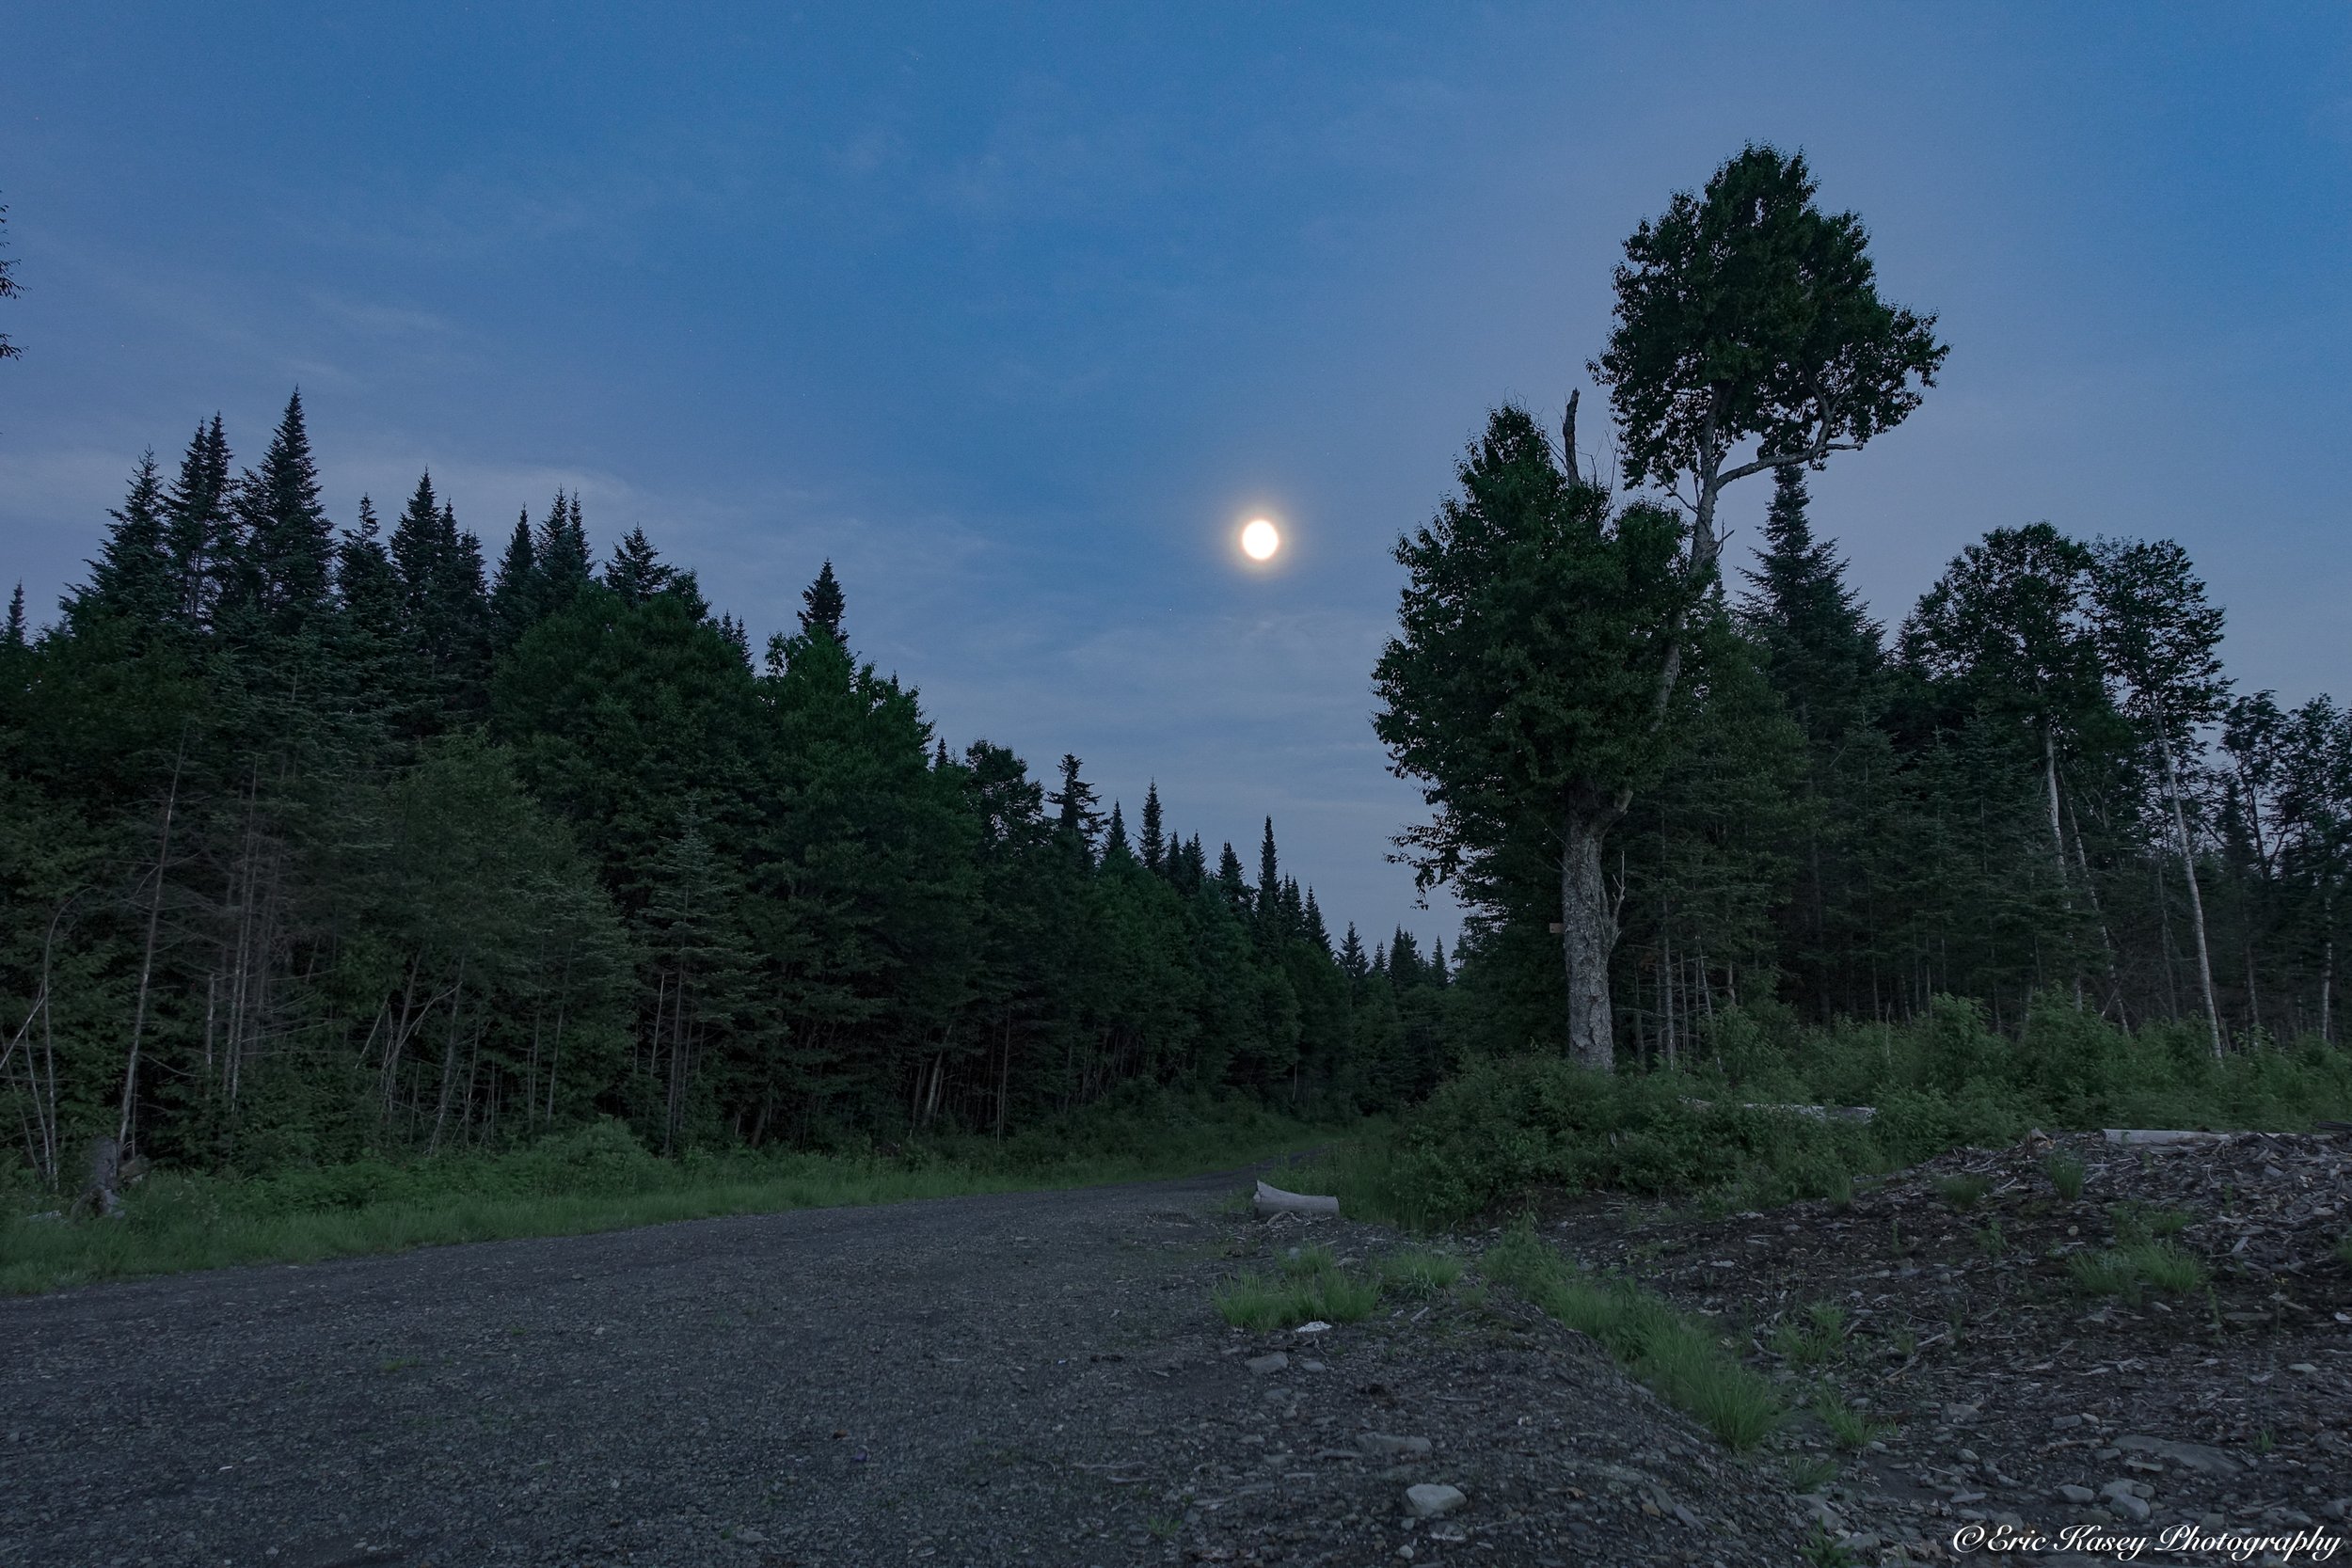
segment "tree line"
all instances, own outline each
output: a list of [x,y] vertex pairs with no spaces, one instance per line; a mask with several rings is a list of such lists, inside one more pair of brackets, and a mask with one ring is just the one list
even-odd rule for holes
[[[1399,841],[1426,885],[1452,881],[1470,910],[1453,1003],[1458,1037],[1506,1049],[1536,1044],[1605,1067],[1624,1046],[1648,1063],[1686,1059],[1721,1008],[1785,1006],[1814,1021],[1915,1017],[1939,993],[1973,999],[1997,1027],[2016,1028],[2036,994],[2057,993],[2122,1025],[2181,1022],[2212,1053],[2299,1036],[2338,1040],[2337,957],[2352,856],[2352,717],[2323,694],[2296,706],[2235,686],[2220,661],[2224,617],[2177,542],[2073,537],[2048,522],[1996,527],[1962,551],[1891,635],[1867,614],[1808,518],[1807,474],[1907,419],[1944,360],[1933,320],[1881,299],[1860,219],[1821,212],[1804,159],[1752,146],[1627,241],[1612,335],[1592,373],[1611,393],[1625,494],[1577,459],[1574,398],[1556,442],[1523,408],[1498,409],[1459,467],[1459,492],[1395,551],[1407,575],[1397,632],[1376,669],[1379,735],[1434,810]],[[1729,483],[1768,476],[1774,489],[1755,567],[1727,581],[1715,504]]]
[[94,561],[53,626],[31,626],[20,586],[0,636],[0,1098],[24,1162],[49,1182],[98,1135],[185,1164],[242,1170],[382,1151],[493,1147],[601,1116],[622,1117],[656,1148],[849,1141],[1025,1128],[1133,1085],[1252,1096],[1298,1111],[1396,1105],[1427,1090],[1443,1067],[1438,1014],[1450,966],[1401,930],[1368,951],[1352,926],[1334,941],[1313,895],[1282,870],[1268,819],[1254,868],[1168,823],[1154,785],[1132,819],[1065,754],[1046,779],[985,739],[952,753],[910,689],[852,653],[842,588],[828,562],[803,594],[797,626],[761,646],[633,529],[597,563],[576,494],[517,519],[495,566],[427,475],[388,527],[365,499],[348,529],[327,519],[298,394],[252,468],[238,468],[218,417],[199,425],[174,472],[142,458]]

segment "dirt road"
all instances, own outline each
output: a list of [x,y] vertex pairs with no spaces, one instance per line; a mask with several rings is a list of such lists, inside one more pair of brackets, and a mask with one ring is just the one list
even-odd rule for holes
[[[1571,1336],[1495,1293],[1387,1302],[1372,1321],[1311,1338],[1238,1334],[1215,1316],[1209,1291],[1223,1272],[1313,1235],[1363,1258],[1386,1239],[1350,1224],[1261,1223],[1232,1211],[1239,1177],[800,1212],[132,1282],[0,1304],[0,1564],[474,1567],[478,1564],[933,1564],[1796,1562],[1801,1540],[1785,1498]],[[1408,1521],[1404,1493],[1418,1481],[1455,1486],[1468,1501],[1441,1518]],[[1249,1360],[1279,1347],[1289,1366],[1253,1371]]]

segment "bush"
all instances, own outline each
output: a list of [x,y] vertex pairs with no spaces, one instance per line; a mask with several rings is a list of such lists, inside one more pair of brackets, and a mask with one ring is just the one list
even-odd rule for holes
[[[1706,1062],[1694,1071],[1592,1073],[1553,1055],[1478,1059],[1442,1085],[1394,1132],[1329,1161],[1325,1172],[1351,1212],[1422,1227],[1454,1224],[1537,1189],[1612,1190],[1645,1196],[1714,1194],[1749,1207],[1846,1194],[1854,1176],[1915,1164],[1959,1147],[2010,1147],[2034,1127],[2053,1130],[2123,1125],[2301,1129],[2319,1117],[2352,1117],[2352,1054],[2307,1037],[2290,1050],[2242,1050],[2217,1063],[2195,1027],[2160,1022],[2128,1033],[2058,997],[2039,999],[2013,1042],[1991,1028],[1976,1004],[1938,997],[1926,1014],[1904,1022],[1802,1027],[1776,1003],[1724,1010],[1706,1027]],[[1810,1117],[1772,1105],[1874,1106],[1869,1122]],[[2079,1180],[2061,1164],[2050,1172],[2061,1194]]]

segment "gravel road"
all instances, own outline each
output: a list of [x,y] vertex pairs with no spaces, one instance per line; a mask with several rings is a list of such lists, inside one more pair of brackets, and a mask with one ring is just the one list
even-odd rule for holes
[[[806,1212],[132,1282],[0,1304],[0,1564],[455,1568],[509,1563],[693,1565],[1267,1563],[1790,1563],[1802,1556],[1787,1498],[1555,1324],[1475,1289],[1385,1305],[1374,1320],[1314,1338],[1241,1335],[1217,1320],[1208,1294],[1235,1261],[1317,1238],[1358,1259],[1389,1244],[1377,1231],[1339,1222],[1256,1221],[1233,1211],[1242,1176]],[[1408,1520],[1404,1492],[1417,1481],[1457,1486],[1469,1501],[1441,1519]],[[1429,1439],[1427,1454],[1388,1451],[1366,1433]],[[1291,1365],[1267,1372],[1248,1363],[1279,1347]]]

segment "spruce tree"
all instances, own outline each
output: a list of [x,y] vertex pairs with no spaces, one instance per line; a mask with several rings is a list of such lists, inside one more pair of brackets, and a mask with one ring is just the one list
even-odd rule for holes
[[603,574],[604,584],[629,605],[635,605],[668,587],[674,576],[670,568],[663,564],[641,527],[634,527],[617,544]]
[[246,641],[316,637],[332,609],[333,529],[320,502],[320,483],[308,436],[299,390],[293,393],[258,468],[245,474],[236,487],[235,507],[238,533],[231,598],[239,635]]
[[1115,866],[1127,866],[1135,863],[1135,857],[1127,836],[1120,804],[1115,800],[1104,833],[1102,863],[1105,869]]
[[479,543],[475,536],[459,529],[451,505],[436,496],[428,474],[421,477],[391,535],[390,554],[402,586],[404,629],[413,683],[403,722],[413,734],[429,736],[471,720],[486,710],[490,651],[490,629]]
[[165,541],[176,584],[176,617],[190,631],[207,628],[235,549],[236,536],[232,505],[231,459],[221,417],[216,413],[208,424],[200,422],[182,461],[179,477],[165,497]]
[[1348,925],[1338,954],[1338,961],[1343,972],[1353,981],[1361,981],[1371,971],[1372,966],[1359,937],[1356,925],[1351,921]]
[[1147,868],[1156,873],[1163,871],[1167,849],[1164,834],[1161,804],[1156,789],[1156,782],[1149,782],[1141,819],[1140,848],[1142,863]]
[[1238,915],[1248,916],[1250,909],[1250,896],[1241,863],[1232,844],[1228,841],[1223,845],[1216,873],[1216,880],[1226,898],[1229,907]]
[[803,633],[820,629],[839,642],[845,638],[842,626],[846,599],[828,558],[822,562],[819,575],[803,594],[804,609],[799,616]]
[[1790,465],[1775,469],[1775,490],[1765,526],[1766,546],[1756,569],[1746,573],[1752,588],[1741,608],[1741,627],[1764,653],[1769,676],[1813,745],[1835,745],[1854,725],[1877,718],[1878,686],[1883,662],[1881,626],[1869,618],[1845,579],[1845,564],[1833,546],[1813,537],[1806,513],[1808,498],[1803,468]]
[[534,577],[538,591],[535,613],[541,618],[568,606],[580,591],[593,581],[594,572],[578,495],[558,490],[548,515],[533,535]]
[[152,450],[145,453],[135,470],[123,506],[109,513],[114,521],[92,566],[90,581],[67,600],[68,624],[86,626],[101,619],[119,618],[146,630],[163,627],[171,620],[176,599],[170,562],[165,546],[166,515],[164,495]]
[[352,710],[364,727],[359,739],[371,741],[399,722],[399,707],[413,689],[414,673],[405,634],[402,587],[399,575],[380,536],[380,525],[370,498],[361,497],[357,525],[343,533],[338,548],[337,593],[341,613],[333,620],[335,654],[344,672],[343,689],[349,693]]
[[[1075,849],[1080,859],[1090,862],[1094,842],[1103,826],[1097,793],[1081,776],[1081,760],[1073,754],[1065,753],[1058,764],[1062,787],[1047,796],[1047,801],[1057,809],[1057,828],[1066,845]],[[822,626],[823,622],[811,622],[812,628]]]
[[488,617],[493,652],[501,656],[512,649],[537,620],[545,595],[537,568],[533,535],[526,510],[518,518],[488,594]]
[[7,614],[4,637],[6,646],[22,650],[28,645],[28,632],[23,583],[20,579],[13,589]]

